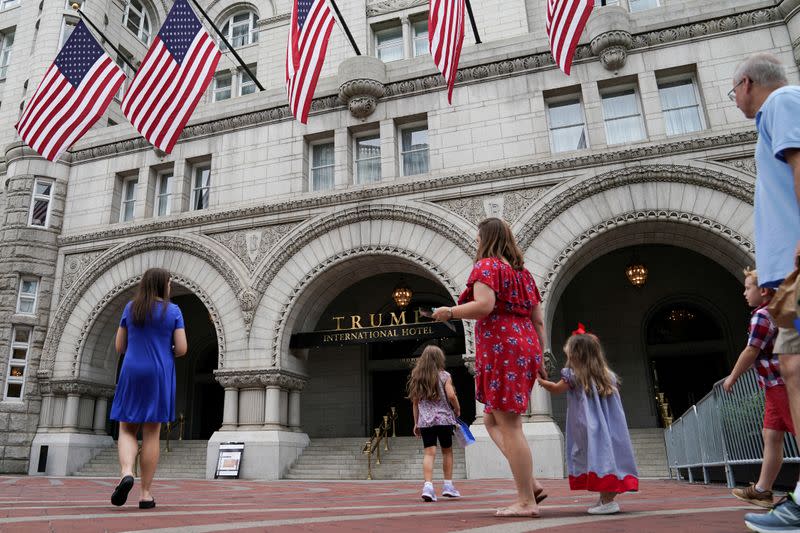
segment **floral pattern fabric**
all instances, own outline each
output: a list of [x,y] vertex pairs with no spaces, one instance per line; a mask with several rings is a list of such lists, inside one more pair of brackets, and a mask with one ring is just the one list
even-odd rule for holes
[[461,304],[474,300],[474,282],[481,282],[493,290],[496,298],[495,307],[491,314],[475,323],[476,360],[475,365],[476,400],[484,404],[484,411],[488,413],[494,410],[523,414],[527,411],[528,403],[537,372],[542,360],[542,350],[531,319],[533,308],[541,302],[541,297],[531,274],[527,269],[515,270],[508,264],[497,258],[485,258],[476,263],[467,281],[467,287],[457,302]]

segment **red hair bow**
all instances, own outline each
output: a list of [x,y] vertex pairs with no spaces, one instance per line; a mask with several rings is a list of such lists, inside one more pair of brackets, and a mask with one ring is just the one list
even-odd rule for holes
[[583,324],[579,322],[578,325],[577,329],[573,330],[571,336],[577,335],[582,335],[587,333],[587,332],[584,325]]

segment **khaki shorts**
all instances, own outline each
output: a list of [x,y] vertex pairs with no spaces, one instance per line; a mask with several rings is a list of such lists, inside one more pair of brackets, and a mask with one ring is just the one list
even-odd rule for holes
[[773,349],[773,353],[778,354],[800,354],[800,333],[794,328],[780,328]]

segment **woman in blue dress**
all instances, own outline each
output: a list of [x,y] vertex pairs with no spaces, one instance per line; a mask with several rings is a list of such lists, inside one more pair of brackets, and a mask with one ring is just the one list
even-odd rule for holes
[[117,333],[115,345],[117,352],[124,356],[112,406],[110,418],[119,421],[118,451],[122,477],[111,497],[112,504],[119,506],[124,504],[134,483],[133,469],[138,449],[137,433],[141,427],[142,433],[140,509],[149,509],[156,506],[150,490],[159,457],[161,423],[175,420],[175,392],[176,382],[174,358],[186,355],[187,343],[183,318],[178,306],[169,302],[170,290],[170,273],[164,269],[150,268],[144,274],[133,300],[125,306]]

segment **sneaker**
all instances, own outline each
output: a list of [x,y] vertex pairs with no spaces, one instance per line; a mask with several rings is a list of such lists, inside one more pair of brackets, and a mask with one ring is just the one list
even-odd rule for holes
[[762,507],[770,509],[773,507],[773,495],[772,491],[767,491],[761,492],[757,491],[754,483],[750,483],[749,487],[743,488],[736,488],[732,490],[732,495],[743,501]]
[[588,509],[588,513],[594,515],[606,515],[615,514],[620,512],[620,508],[618,502],[611,500],[613,501],[603,504],[602,501],[598,501],[598,504]]
[[429,482],[425,482],[423,488],[421,496],[422,500],[426,502],[436,502],[437,500],[434,489],[433,484]]
[[790,493],[787,497],[778,502],[770,512],[763,514],[747,513],[744,518],[746,526],[752,531],[760,533],[787,532],[800,532],[800,506],[794,500],[794,496]]
[[460,498],[460,492],[456,489],[452,483],[445,483],[442,492],[442,496],[452,498]]

